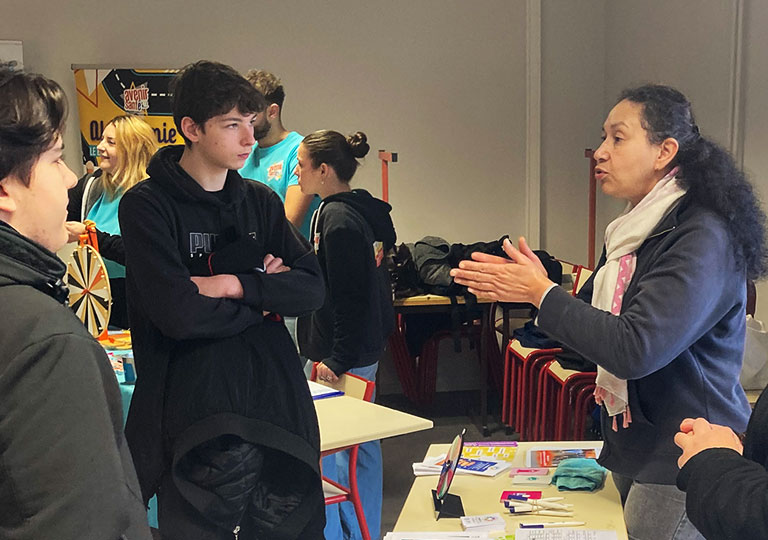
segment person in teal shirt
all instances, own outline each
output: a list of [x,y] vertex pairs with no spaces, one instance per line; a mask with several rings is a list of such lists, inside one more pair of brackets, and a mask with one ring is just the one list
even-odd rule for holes
[[303,138],[299,133],[286,130],[282,122],[281,116],[285,95],[282,83],[274,74],[261,70],[250,70],[246,77],[252,85],[263,94],[268,104],[263,121],[259,124],[254,125],[254,138],[258,141],[244,165],[239,171],[242,177],[260,182],[268,186],[280,196],[284,204],[287,218],[308,240],[311,216],[320,203],[320,197],[303,194],[298,184],[298,178],[295,171],[298,164],[297,157],[297,149]]
[[99,252],[104,259],[112,296],[112,310],[109,325],[114,327],[129,328],[125,290],[125,256],[118,219],[118,207],[123,194],[146,177],[146,168],[150,159],[157,149],[157,143],[152,128],[138,116],[125,115],[114,118],[104,129],[97,149],[99,154],[99,168],[81,178],[75,187],[69,191],[68,218],[67,227],[70,242],[77,241],[78,237],[85,232],[84,220],[95,222]]

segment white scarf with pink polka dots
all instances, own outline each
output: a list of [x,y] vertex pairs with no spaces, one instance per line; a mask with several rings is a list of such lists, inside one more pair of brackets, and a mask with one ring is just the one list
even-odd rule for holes
[[[676,166],[672,171],[659,181],[645,197],[633,208],[630,203],[622,214],[608,225],[605,232],[606,262],[595,274],[592,306],[611,313],[616,316],[620,316],[624,292],[631,281],[635,268],[637,250],[677,200],[685,194],[685,190],[680,187],[675,176],[679,170]],[[631,421],[631,414],[629,409],[627,381],[619,378],[598,366],[595,395],[596,402],[605,406],[609,414],[613,419],[613,429],[618,430],[617,417],[623,415],[622,426],[627,429]]]

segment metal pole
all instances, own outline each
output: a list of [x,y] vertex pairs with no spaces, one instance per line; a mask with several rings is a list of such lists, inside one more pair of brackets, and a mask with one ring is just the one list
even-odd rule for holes
[[388,203],[388,164],[397,162],[398,155],[394,152],[388,152],[385,150],[378,150],[378,157],[382,163],[382,200]]

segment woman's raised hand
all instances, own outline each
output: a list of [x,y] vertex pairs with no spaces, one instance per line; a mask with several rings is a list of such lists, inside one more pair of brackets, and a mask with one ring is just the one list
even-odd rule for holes
[[492,255],[476,252],[472,254],[472,260],[460,261],[459,268],[451,270],[451,275],[458,284],[467,286],[469,291],[479,297],[505,302],[526,302],[538,306],[545,291],[553,284],[549,279],[542,263],[529,247],[524,238],[520,236],[518,248],[514,247],[509,240],[505,239],[502,246],[509,259]]

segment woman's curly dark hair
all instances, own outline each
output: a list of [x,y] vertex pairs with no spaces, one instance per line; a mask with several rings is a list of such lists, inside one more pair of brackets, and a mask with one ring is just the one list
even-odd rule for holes
[[690,103],[684,95],[675,89],[665,85],[646,85],[623,91],[618,101],[626,100],[643,106],[642,126],[647,130],[650,143],[657,144],[670,137],[678,141],[679,149],[673,165],[680,165],[681,171],[678,176],[681,186],[687,189],[693,198],[725,219],[737,260],[744,265],[748,279],[757,279],[768,274],[768,257],[766,253],[765,214],[751,184],[728,151],[717,144],[701,136],[693,116]]

